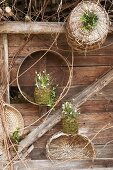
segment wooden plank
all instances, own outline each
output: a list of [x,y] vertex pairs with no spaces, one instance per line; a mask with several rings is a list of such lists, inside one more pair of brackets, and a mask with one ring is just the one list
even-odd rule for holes
[[[54,115],[50,116],[49,117],[49,118],[44,121],[43,122],[42,124],[35,129],[24,139],[20,142],[18,151],[21,152],[24,148],[29,146],[39,138],[42,136],[49,130],[58,123],[61,119],[61,114],[62,110],[60,109],[56,111],[55,111]],[[69,100],[71,100],[76,108],[78,108],[86,101],[92,96],[96,93],[98,92],[110,82],[113,80],[113,70],[111,70],[100,79],[91,85],[83,91],[75,98],[74,94]]]
[[[113,156],[113,144],[108,144],[107,146],[103,145],[96,145],[98,144],[94,145],[94,146],[96,153],[96,158],[105,158],[103,159],[108,158],[112,158]],[[33,160],[40,160],[47,159],[46,154],[45,144],[44,146],[43,144],[43,148],[39,148],[38,146],[37,147],[35,143],[35,148],[34,149],[30,154],[30,158]],[[39,142],[41,142],[40,139]],[[38,143],[36,144],[38,145]]]
[[[113,99],[113,92],[112,88],[113,86],[113,82],[112,82],[104,88],[99,92],[90,98],[90,100],[96,100],[94,101],[99,100],[97,101],[102,100],[106,100],[106,102],[107,104],[107,100],[110,101],[112,101]],[[64,101],[68,100],[68,98],[70,98],[74,92],[75,96],[76,95],[87,87],[87,85],[74,85],[76,86],[71,86],[69,91],[67,95],[61,100]],[[56,95],[59,96],[63,90],[63,88],[61,87],[57,87],[56,90]]]
[[[40,49],[48,49],[52,43],[53,43],[55,38],[56,38],[56,34],[49,35],[49,34],[41,34],[37,35],[34,35],[32,39],[26,45],[25,51],[27,54],[27,48],[29,53],[26,55],[30,54],[30,46],[31,48],[31,52],[33,51],[33,47],[35,52],[36,50],[39,46]],[[85,54],[88,55],[96,55],[100,56],[105,55],[112,55],[113,49],[113,45],[112,41],[113,37],[113,34],[109,35],[108,35],[107,39],[104,44],[100,49],[91,51],[92,52]],[[57,44],[55,43],[52,48],[53,49],[58,52],[63,54],[65,57],[65,54],[66,52],[71,54],[71,49],[68,45],[67,43],[66,36],[63,34],[59,35],[59,36],[57,40]],[[22,42],[24,43],[26,41],[27,37],[28,36],[24,35],[9,34],[8,36],[9,44],[9,48],[11,48],[12,49],[8,51],[12,53],[16,51],[14,50],[20,46],[21,46]],[[75,51],[76,56],[77,55],[79,54],[81,56],[86,55],[83,53],[79,53]],[[16,42],[14,41],[16,38]],[[22,56],[22,51],[21,54]]]
[[[104,55],[101,57],[100,57],[97,55],[89,55],[89,54],[85,56],[83,55],[79,55],[75,54],[74,57],[74,62],[73,66],[79,67],[84,66],[84,67],[87,66],[85,67],[92,66],[112,66],[113,64],[113,55]],[[28,54],[28,53],[32,53],[32,52],[40,50],[40,48],[38,47],[34,48],[36,47],[27,47],[25,48],[24,49],[24,50],[20,52],[18,57],[16,57],[15,62],[15,66],[18,67],[24,59]],[[55,57],[53,61],[53,57],[52,53],[47,59],[46,65],[50,67],[53,67],[56,66],[54,67],[58,66],[56,67],[62,66],[66,66],[66,63],[61,59]],[[18,49],[14,47],[11,48],[10,46],[9,50],[12,50],[9,53],[10,57],[9,58],[9,64],[10,62],[12,58],[12,57],[16,51]],[[71,53],[68,53],[64,52],[66,53],[61,53],[62,55],[66,57],[69,62],[71,63],[72,57],[71,58]],[[13,53],[13,49],[15,49],[15,52],[14,51]],[[38,59],[38,54],[37,57]]]
[[[110,69],[110,66],[94,66],[90,67],[74,67],[73,70],[73,75],[72,86],[77,85],[87,85],[93,82]],[[65,86],[68,80],[69,76],[69,71],[67,67],[62,67],[63,66],[59,67],[46,67],[47,72],[50,73],[51,77],[53,77],[53,81],[52,83],[59,86],[60,87]],[[21,86],[33,86],[34,84],[35,71],[38,69],[39,65],[39,63],[37,63],[34,67],[30,69],[24,74],[19,78],[19,82]],[[14,69],[13,67],[11,73],[10,78],[10,82],[11,82],[16,79],[17,75],[17,71],[18,69],[15,65]],[[31,66],[28,66],[33,64],[30,62],[23,65],[23,70],[22,68],[21,73],[23,72]],[[15,80],[15,82],[11,85],[15,86],[17,85]],[[31,75],[31,77],[28,76]],[[62,75],[61,73],[62,71]]]
[[[0,27],[0,34],[6,33],[9,34],[16,34],[14,33],[19,34],[39,34],[43,33],[47,34],[54,33],[65,33],[65,27],[63,26],[64,24],[63,22],[57,23],[59,22],[18,22],[14,21],[12,22],[1,22]],[[110,28],[110,32],[113,31],[113,29],[111,26]]]
[[[85,66],[83,67],[94,66],[112,66],[113,64],[113,56],[111,55],[102,55],[102,57],[97,55],[92,55],[88,54],[85,56],[86,55],[82,55],[78,54],[78,56],[75,52],[74,57],[74,62],[73,66],[79,67],[83,66],[81,67]],[[52,57],[54,56],[50,55],[47,59],[47,66],[51,67],[62,66],[66,66],[66,65],[63,61],[63,60],[56,58],[55,57],[53,61]],[[70,53],[65,53],[67,52],[63,53],[62,53],[67,59],[71,64],[72,57],[72,54]],[[20,58],[20,62],[22,59],[23,58]],[[18,61],[19,63],[19,58],[17,59]]]
[[[99,92],[90,98],[91,99],[89,100],[94,100],[94,105],[96,100],[98,103],[98,105],[101,105],[101,101],[104,101],[105,99],[104,105],[101,106],[105,109],[106,112],[108,107],[109,109],[109,105],[111,108],[110,104],[111,106],[113,99],[113,92],[112,88],[113,86],[113,82],[112,82]],[[78,93],[85,89],[88,86],[86,85],[76,85],[71,87],[70,88],[70,89],[66,96],[62,99],[62,102],[64,102],[70,98],[74,92],[75,96],[79,95],[78,94]],[[34,97],[34,87],[26,86],[27,87],[22,87],[23,91],[27,93],[25,94],[29,94],[33,99]],[[57,87],[56,90],[56,96],[59,97],[59,96],[63,90],[63,88],[61,87]],[[93,103],[93,101],[92,101],[91,106]],[[94,110],[92,107],[92,111]],[[16,87],[11,87],[14,88]],[[14,102],[13,100],[12,103]],[[94,107],[95,109],[95,104]],[[101,109],[100,112],[102,111]],[[111,109],[110,111],[112,111]]]
[[32,169],[33,170],[37,170],[39,168],[41,170],[68,170],[72,169],[73,170],[77,169],[78,170],[83,170],[81,169],[86,170],[86,169],[93,170],[112,170],[113,168],[113,161],[112,159],[106,160],[102,159],[104,160],[99,159],[101,160],[88,161],[82,160],[84,161],[75,161],[77,160],[71,161],[54,161],[52,162],[48,160],[35,160],[24,161],[25,165],[22,165],[24,164],[20,162],[20,161],[14,164],[15,169],[18,168],[18,170],[26,170],[25,164],[26,166],[27,164],[27,168],[28,166],[30,170]]
[[[91,170],[112,170],[113,168],[113,159],[94,159],[96,160],[91,161],[93,160],[79,160],[63,161],[53,161],[53,162],[49,160],[24,160],[24,164],[22,161],[16,161],[13,163],[14,167],[14,170],[27,170],[25,169],[34,170],[38,170],[36,169],[45,170],[76,170],[74,169],[79,170],[88,170],[86,169]],[[5,169],[8,162],[2,161],[4,162],[0,162],[0,170],[1,170]]]
[[[30,41],[26,44],[26,47],[31,47],[31,48],[39,46],[37,47],[47,47],[51,45],[55,38],[55,34],[51,35],[48,34],[44,35],[46,34],[30,35],[32,34],[28,35],[32,37]],[[10,47],[17,47],[21,46],[22,42],[25,43],[28,37],[28,36],[27,34],[23,35],[24,34],[8,34],[9,46]],[[13,40],[16,39],[16,41]]]

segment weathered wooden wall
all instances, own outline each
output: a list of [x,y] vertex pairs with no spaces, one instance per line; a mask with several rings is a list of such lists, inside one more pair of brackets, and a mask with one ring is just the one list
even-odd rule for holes
[[[74,74],[73,78],[72,87],[69,92],[68,97],[73,93],[78,93],[108,71],[112,67],[113,63],[113,44],[108,46],[97,51],[93,51],[86,55],[82,54],[74,53]],[[91,138],[105,125],[109,123],[113,127],[113,82],[112,82],[103,89],[100,93],[96,95],[90,100],[85,103],[81,108],[81,113],[79,121],[80,125],[80,133],[84,134]],[[34,35],[31,39],[26,45],[22,51],[16,56],[15,61],[10,74],[10,83],[16,78],[17,70],[20,64],[25,57],[31,53],[43,49],[48,49],[51,45],[54,40],[56,35]],[[106,143],[113,140],[113,136],[112,129],[110,129],[100,133],[94,140],[95,147],[97,152],[97,158],[113,158],[113,142],[109,143],[106,147],[104,147]],[[67,75],[67,69],[65,65],[61,63],[61,61],[55,57],[51,54],[50,58],[46,58],[46,68],[51,72],[55,72],[59,82],[60,86],[58,90],[60,91],[65,83],[65,78],[64,80],[64,84],[62,82],[60,85],[61,79]],[[30,155],[31,159],[46,159],[45,145],[49,137],[53,134],[61,129],[61,123],[60,123],[52,129],[47,133],[40,139],[35,143],[35,148]],[[25,104],[13,104],[22,114],[24,118],[26,126],[38,119],[41,111],[38,107],[29,103]],[[9,65],[12,59],[12,58],[25,41],[26,41],[27,37],[26,35],[8,35],[9,51]],[[69,59],[71,62],[71,51],[69,47],[66,42],[66,39],[64,35],[60,35],[54,45],[51,49],[58,52]],[[0,47],[1,55],[3,58],[3,53],[2,36],[0,39]],[[106,44],[112,43],[113,36],[111,34],[107,40]],[[17,86],[17,82],[15,81],[9,86]],[[30,130],[37,126],[40,123],[38,123],[28,129]],[[30,86],[29,82],[26,86]],[[61,73],[61,68],[63,75]],[[54,57],[54,61],[53,58]]]

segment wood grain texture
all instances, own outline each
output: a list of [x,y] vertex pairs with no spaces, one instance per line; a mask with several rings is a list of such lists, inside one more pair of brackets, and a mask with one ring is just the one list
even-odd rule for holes
[[[113,159],[96,159],[93,161],[89,160],[85,161],[85,160],[76,161],[76,160],[63,162],[61,161],[54,161],[52,162],[48,160],[28,160],[24,161],[24,165],[21,161],[17,161],[13,162],[14,170],[26,170],[26,168],[30,170],[38,170],[36,169],[45,170],[71,170],[69,169],[73,170],[77,169],[78,170],[83,170],[81,169],[85,170],[89,169],[90,170],[112,170],[113,168]],[[3,161],[4,162],[0,162],[0,170],[3,170],[7,164],[7,162]]]
[[[87,136],[91,139],[101,128],[107,124],[109,124],[109,128],[111,126],[113,126],[113,112],[105,112],[104,108],[103,107],[104,112],[100,112],[100,106],[103,106],[104,103],[102,103],[98,106],[99,101],[93,102],[92,100],[92,108],[89,113],[88,110],[88,108],[86,112],[82,112],[83,108],[81,110],[81,114],[79,118],[79,133]],[[107,129],[109,130],[106,130],[97,135],[93,142],[96,149],[97,155],[97,157],[102,158],[108,158],[113,157],[113,136],[112,129]],[[48,140],[53,134],[57,132],[62,130],[62,126],[61,122],[60,122],[43,136],[34,143],[35,149],[31,152],[30,157],[31,155],[31,159],[47,159],[46,156],[46,152],[45,147]],[[14,104],[13,106],[17,108],[22,114],[25,122],[25,126],[28,126],[35,121],[40,117],[40,110],[35,106],[31,104]],[[42,120],[37,123],[29,128],[28,128],[30,131],[37,127],[38,126],[44,121]],[[95,103],[96,105],[96,111],[94,110],[93,109]],[[91,103],[89,102],[90,107],[91,107]],[[98,108],[99,110],[99,112],[95,112],[97,111]],[[88,107],[88,102],[87,104],[87,109]],[[109,143],[107,142],[112,141]],[[108,143],[108,145],[105,144]]]
[[[107,72],[110,68],[109,66],[103,66],[97,67],[93,66],[91,67],[74,67],[73,70],[73,77],[72,86],[77,85],[87,85],[91,83]],[[69,72],[67,67],[53,67],[55,68],[49,67],[43,67],[44,70],[45,68],[50,75],[51,73],[51,77],[53,77],[53,84],[58,84],[60,86],[65,86],[68,80],[69,76]],[[23,86],[33,86],[34,84],[35,71],[38,70],[39,66],[39,62],[37,65],[28,71],[19,78],[20,85]],[[18,68],[14,67],[11,72],[11,76],[10,81],[11,82],[16,79],[17,73],[17,69]],[[25,70],[29,68],[29,66],[24,67],[24,71]],[[16,86],[16,80],[13,84],[13,86]],[[31,76],[31,78],[29,78],[29,73]],[[24,72],[22,69],[21,72]],[[59,73],[63,72],[62,73],[62,74]],[[26,76],[26,80],[25,78]]]
[[[29,146],[39,138],[42,136],[55,125],[61,120],[61,111],[63,110],[59,109],[53,114],[53,115],[48,117],[42,124],[35,129],[29,134],[28,133],[27,137],[20,142],[18,151],[21,152],[24,148]],[[98,92],[104,87],[108,84],[109,84],[109,82],[113,80],[113,70],[111,70],[100,79],[81,92],[75,99],[75,96],[74,95],[70,97],[72,98],[68,99],[71,100],[75,107],[78,108],[84,103],[92,96],[96,93]]]
[[[113,164],[112,160],[103,160],[87,161],[69,161],[63,162],[59,161],[57,162],[53,162],[45,160],[39,160],[35,161],[25,161],[26,165],[28,165],[29,168],[33,170],[38,170],[36,169],[40,168],[40,170],[71,170],[69,169],[76,170],[74,169],[83,170],[81,169],[86,170],[86,169],[93,170],[91,169],[96,170],[104,170],[102,169],[108,170],[112,170],[113,166]],[[15,168],[18,167],[18,170],[24,170],[26,169],[21,162],[17,162],[16,164],[15,162]],[[109,165],[109,167],[107,166],[105,165]]]
[[[71,94],[75,93],[75,96],[84,89],[92,82],[97,79],[108,70],[112,67],[113,63],[113,45],[112,43],[113,35],[109,35],[105,44],[103,45],[110,45],[99,50],[90,52],[86,55],[82,54],[74,53],[74,65],[76,68],[75,75],[73,80],[75,87],[70,90],[70,91],[64,100],[66,100],[71,97]],[[87,135],[90,139],[94,136],[101,127],[110,122],[110,125],[112,125],[113,97],[112,83],[108,84],[103,90],[98,93],[80,107],[82,115],[80,117],[79,124],[81,133]],[[20,64],[25,57],[30,54],[41,49],[45,49],[49,48],[53,41],[56,35],[55,34],[51,35],[45,35],[35,35],[27,45],[24,48],[15,59],[14,67],[11,73],[11,82],[16,76],[17,70]],[[94,141],[95,146],[97,151],[101,151],[99,157],[106,157],[108,158],[113,157],[113,147],[111,143],[102,150],[106,142],[113,140],[112,130],[107,130],[98,135]],[[62,129],[61,123],[59,123],[38,140],[35,143],[35,148],[30,155],[32,159],[46,159],[45,146],[47,141],[53,134]],[[41,116],[41,112],[39,108],[30,104],[22,104],[20,105],[18,104],[14,106],[21,111],[25,121],[26,127],[31,123],[36,120]],[[13,35],[8,34],[9,48],[9,63],[14,55],[22,44],[26,41],[27,37],[26,35]],[[58,52],[67,58],[71,63],[71,50],[67,44],[65,35],[61,34],[52,48],[54,50]],[[65,65],[63,61],[56,59],[55,57],[53,61],[52,55],[46,59],[46,65],[51,71],[54,67],[57,68],[62,67],[65,71]],[[34,125],[29,128],[30,132],[31,131],[43,122],[41,121]],[[111,165],[107,162],[105,166],[109,166]],[[16,81],[12,86],[17,86]],[[62,88],[58,90],[60,94]],[[2,47],[2,43],[0,43],[1,49]],[[103,160],[102,165],[105,164]],[[97,167],[101,167],[98,164]],[[76,81],[76,76],[78,77]]]

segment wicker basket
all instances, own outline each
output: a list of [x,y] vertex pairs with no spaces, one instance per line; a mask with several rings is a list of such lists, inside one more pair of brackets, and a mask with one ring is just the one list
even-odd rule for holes
[[[109,18],[107,13],[103,7],[99,4],[96,2],[87,1],[83,1],[77,5],[72,11],[68,18],[66,26],[66,35],[68,44],[75,50],[82,52],[87,51],[88,51],[100,48],[100,47],[104,42],[106,39],[109,29]],[[82,22],[80,19],[84,14],[87,10],[88,11],[95,13],[98,18],[97,25],[90,31],[86,31],[82,29]]]
[[[10,105],[6,104],[4,105],[5,119],[7,134],[9,134],[11,136],[14,131],[18,128],[19,128],[20,136],[23,134],[24,126],[24,121],[22,116],[20,112],[16,109]],[[3,130],[2,123],[0,123],[0,137],[2,141],[4,135],[3,134]],[[1,122],[1,118],[0,120]]]
[[74,159],[78,160],[83,159],[91,159],[95,158],[95,151],[93,146],[91,142],[87,137],[80,135],[73,135],[75,136],[70,135],[60,132],[57,133],[51,137],[47,143],[46,148],[47,156],[49,159],[56,160],[54,159],[61,160],[65,160]]

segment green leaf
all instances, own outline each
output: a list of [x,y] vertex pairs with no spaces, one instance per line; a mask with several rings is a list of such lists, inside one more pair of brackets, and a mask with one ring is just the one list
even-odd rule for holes
[[89,31],[90,31],[97,25],[98,19],[97,15],[92,11],[89,11],[87,10],[80,19],[82,23],[83,27],[82,25],[82,29]]
[[15,144],[19,144],[20,140],[21,140],[20,133],[20,128],[17,128],[13,133],[11,137],[11,139]]

